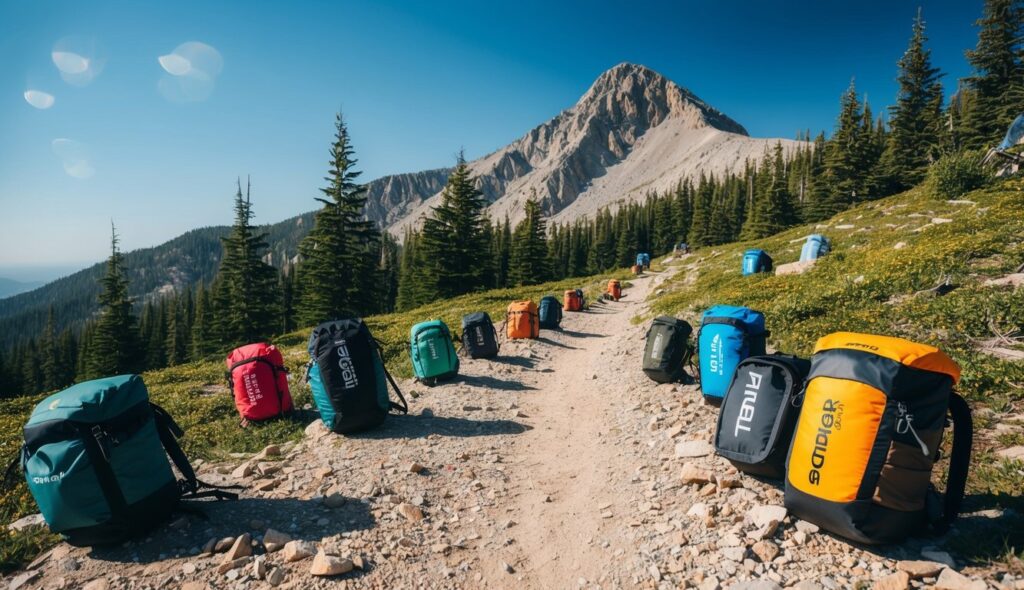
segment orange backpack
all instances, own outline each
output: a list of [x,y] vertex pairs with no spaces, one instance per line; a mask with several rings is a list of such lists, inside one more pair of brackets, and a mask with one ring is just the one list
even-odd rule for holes
[[564,293],[564,311],[580,311],[582,308],[582,300],[580,294],[574,289],[572,290],[566,290]]
[[611,279],[608,284],[608,293],[612,298],[613,300],[618,301],[621,296],[621,286],[620,281],[616,279]]
[[636,275],[640,275],[642,273],[643,267],[639,265],[632,265],[631,270],[632,274]]
[[507,337],[510,339],[518,339],[537,338],[539,335],[539,320],[538,307],[533,301],[517,301],[512,303],[508,306],[506,325]]

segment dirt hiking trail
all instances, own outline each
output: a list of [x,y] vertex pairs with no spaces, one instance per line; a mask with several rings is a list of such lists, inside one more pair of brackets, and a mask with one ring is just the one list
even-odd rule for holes
[[61,544],[6,581],[10,588],[144,589],[503,588],[546,590],[568,588],[766,588],[834,589],[882,583],[884,588],[938,586],[984,590],[986,583],[948,569],[954,558],[918,539],[880,552],[842,542],[785,513],[780,487],[740,475],[709,446],[717,411],[701,401],[695,386],[653,384],[639,369],[646,326],[630,320],[647,311],[645,301],[672,270],[636,278],[620,302],[602,302],[581,313],[567,313],[560,331],[544,330],[538,340],[505,342],[497,360],[463,360],[460,378],[432,388],[408,381],[401,384],[410,401],[410,415],[390,417],[382,428],[359,436],[339,437],[314,420],[301,442],[273,445],[257,455],[198,465],[201,479],[246,486],[241,501],[201,504],[205,518],[186,513],[142,539],[111,549],[80,549]]

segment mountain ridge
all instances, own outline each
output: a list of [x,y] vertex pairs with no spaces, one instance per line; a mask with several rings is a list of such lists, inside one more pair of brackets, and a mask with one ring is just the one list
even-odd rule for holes
[[[720,174],[735,170],[760,157],[774,142],[781,142],[788,152],[802,143],[790,140],[750,138],[745,128],[689,91],[648,67],[622,62],[599,75],[585,93],[572,105],[509,144],[469,163],[477,185],[489,203],[488,214],[496,220],[507,215],[513,223],[521,217],[523,201],[536,194],[546,213],[559,223],[591,215],[600,209],[643,199],[649,192],[670,190],[680,181],[703,173]],[[222,225],[194,229],[164,243],[126,253],[126,263],[131,271],[131,296],[143,302],[162,293],[212,280],[220,261],[220,239],[228,230]],[[37,334],[45,322],[50,304],[58,309],[58,328],[80,325],[96,311],[103,263],[96,264],[27,292],[0,300],[0,346],[9,345],[26,334]],[[400,239],[406,228],[417,227],[438,202],[451,167],[384,176],[367,183],[366,215]],[[269,261],[279,268],[297,256],[298,244],[314,224],[314,210],[260,228],[268,233]]]

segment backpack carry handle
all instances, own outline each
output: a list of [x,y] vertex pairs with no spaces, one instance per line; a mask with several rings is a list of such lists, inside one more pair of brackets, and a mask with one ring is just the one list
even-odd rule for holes
[[965,399],[956,392],[952,392],[950,400],[949,409],[953,425],[953,439],[947,483],[943,504],[943,513],[940,519],[932,524],[938,534],[944,533],[950,526],[959,514],[964,496],[970,463],[970,458],[973,442],[973,425],[971,411]]

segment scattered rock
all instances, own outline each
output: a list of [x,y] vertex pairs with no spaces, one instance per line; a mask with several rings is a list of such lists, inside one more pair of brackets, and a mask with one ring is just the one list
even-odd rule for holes
[[336,576],[351,572],[354,568],[352,561],[348,559],[343,559],[339,557],[328,555],[321,549],[316,554],[313,560],[310,570],[310,574],[317,576]]
[[768,526],[771,522],[781,523],[787,515],[787,511],[785,507],[777,505],[762,505],[751,508],[746,514],[748,520],[758,527]]
[[950,223],[954,220],[947,218],[935,217],[931,219],[931,223],[936,225],[948,223]]
[[921,556],[927,560],[941,563],[951,568],[956,568],[956,563],[952,556],[948,552],[942,551],[933,547],[927,547],[921,550]]
[[217,541],[215,545],[214,552],[219,553],[226,551],[235,543],[235,537],[226,537]]
[[283,550],[283,557],[286,562],[295,562],[312,556],[317,551],[316,546],[312,542],[299,540],[293,540],[285,544]]
[[13,522],[8,525],[8,530],[13,531],[22,531],[32,527],[45,526],[45,520],[41,514],[38,513],[25,516]]
[[908,244],[905,242],[899,241],[901,242],[896,243],[893,248],[897,250],[903,249],[907,247]]
[[413,522],[418,522],[424,520],[424,513],[420,508],[412,504],[403,502],[397,506],[395,510],[407,520]]
[[761,562],[766,564],[771,562],[780,554],[780,548],[773,542],[765,540],[755,542],[751,547],[751,551],[759,558]]
[[424,466],[417,462],[412,462],[409,466],[408,470],[412,473],[420,473],[424,471]]
[[292,541],[291,536],[274,529],[268,529],[264,535],[263,540],[263,544],[268,554],[279,551],[288,543]]
[[981,580],[973,580],[961,574],[950,568],[945,568],[940,574],[934,586],[935,590],[986,590],[987,584]]
[[266,580],[271,586],[275,587],[280,585],[284,581],[286,574],[285,568],[279,567],[274,567],[269,573]]
[[803,520],[799,520],[795,523],[795,527],[797,530],[806,534],[813,534],[819,532],[820,529],[818,525]]
[[984,285],[989,286],[1011,286],[1017,288],[1024,286],[1024,273],[1013,273],[1002,277],[984,280]]
[[339,493],[331,493],[323,497],[323,503],[327,508],[334,509],[343,506],[347,501],[346,497]]
[[[23,588],[27,588],[29,583],[33,581],[42,575],[42,572],[37,570],[23,573],[18,575],[11,579],[8,586],[9,590],[19,590]],[[98,587],[92,590],[101,590]],[[105,583],[107,581],[101,580]]]
[[683,484],[688,484],[697,483],[702,484],[710,482],[712,477],[709,471],[700,468],[690,462],[686,462],[682,467],[680,476]]
[[811,260],[801,261],[779,265],[775,267],[775,275],[791,275],[804,273],[816,264],[818,259],[813,259]]
[[899,571],[877,579],[872,586],[872,590],[905,590],[909,587],[910,581],[910,577],[906,571]]
[[701,457],[709,455],[713,452],[713,447],[706,441],[700,440],[678,442],[675,448],[675,456],[682,458],[692,458]]
[[1024,446],[1015,446],[997,451],[997,454],[1002,457],[1010,459],[1024,459]]
[[224,556],[222,563],[228,563],[252,555],[251,537],[249,533],[245,533],[235,539],[233,543]]
[[897,562],[896,566],[898,570],[908,573],[911,578],[916,579],[935,576],[947,565],[933,561],[915,560],[903,560]]
[[84,585],[81,590],[108,590],[110,587],[110,585],[106,578],[99,578],[91,581]]

